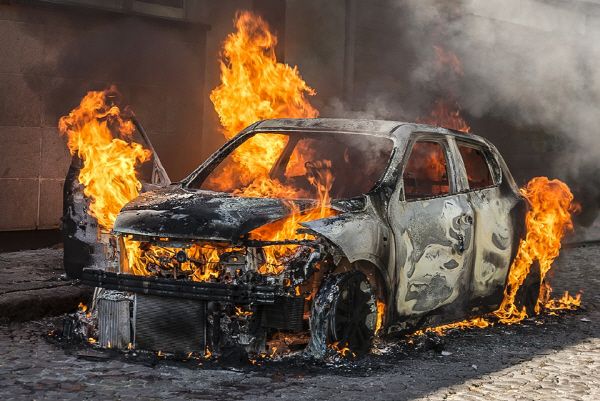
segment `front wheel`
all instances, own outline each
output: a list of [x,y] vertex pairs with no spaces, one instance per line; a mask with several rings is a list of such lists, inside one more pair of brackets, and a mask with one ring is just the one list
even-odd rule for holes
[[371,346],[375,331],[377,319],[377,309],[375,296],[366,276],[361,271],[349,271],[328,276],[324,279],[322,284],[315,296],[310,319],[311,337],[308,348],[311,353],[319,358],[325,356],[328,346],[338,350],[348,350],[342,354],[346,356],[352,354],[357,357],[362,357],[370,351]]

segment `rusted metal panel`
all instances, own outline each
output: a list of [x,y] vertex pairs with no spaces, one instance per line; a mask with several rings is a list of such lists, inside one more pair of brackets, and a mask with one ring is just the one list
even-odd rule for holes
[[128,347],[132,341],[131,334],[131,317],[130,310],[132,301],[130,297],[115,291],[106,291],[98,298],[98,318],[99,342],[102,347],[106,347],[124,349]]

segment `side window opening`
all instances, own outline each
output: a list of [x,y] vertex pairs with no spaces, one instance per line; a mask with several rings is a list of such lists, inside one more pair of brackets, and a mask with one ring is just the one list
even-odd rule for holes
[[403,173],[404,193],[407,201],[445,195],[450,193],[449,174],[447,167],[446,158],[442,147],[438,142],[418,141],[414,145]]
[[471,190],[489,187],[495,185],[493,177],[490,171],[488,162],[483,150],[482,149],[458,144],[459,151],[463,160],[468,179],[469,188]]

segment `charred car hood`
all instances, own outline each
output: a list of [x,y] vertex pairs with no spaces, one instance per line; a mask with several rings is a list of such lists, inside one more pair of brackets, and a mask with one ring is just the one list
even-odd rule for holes
[[[257,228],[290,215],[292,210],[281,199],[236,197],[226,194],[209,191],[184,189],[179,183],[144,193],[124,206],[116,219],[113,230],[116,233],[172,238],[232,241]],[[286,200],[286,202],[294,202],[302,211],[316,206],[316,202],[311,200]]]

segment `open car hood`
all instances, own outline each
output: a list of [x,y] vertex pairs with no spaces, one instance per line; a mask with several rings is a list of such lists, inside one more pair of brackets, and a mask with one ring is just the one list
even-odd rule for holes
[[[179,183],[156,189],[142,194],[124,206],[116,219],[113,229],[114,233],[140,235],[167,238],[196,239],[223,241],[233,241],[253,230],[266,224],[283,218],[292,214],[291,208],[280,199],[272,198],[258,198],[236,197],[226,194],[209,191],[184,189]],[[302,211],[316,206],[316,200],[285,200],[296,204]]]

